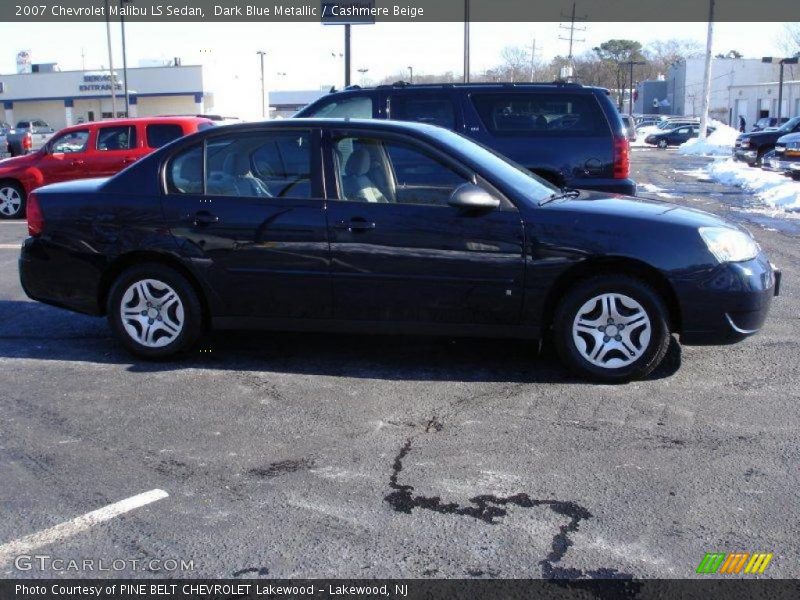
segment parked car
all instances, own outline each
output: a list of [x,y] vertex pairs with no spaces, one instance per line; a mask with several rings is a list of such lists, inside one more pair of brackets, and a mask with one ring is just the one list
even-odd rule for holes
[[763,157],[767,152],[774,148],[776,142],[779,138],[788,134],[800,132],[800,117],[794,117],[775,130],[740,134],[735,141],[734,152],[734,160],[742,161],[752,166],[760,165]]
[[752,132],[756,132],[777,129],[781,125],[789,121],[789,117],[782,117],[780,120],[776,117],[762,117],[755,122],[752,128]]
[[660,122],[666,118],[662,115],[635,115],[636,129],[656,125]]
[[[699,136],[699,126],[695,125],[684,125],[659,133],[655,133],[648,135],[645,139],[645,143],[664,149],[670,146],[678,146],[684,143],[690,139],[695,138]],[[712,127],[708,127],[707,130],[709,134],[716,130]]]
[[774,150],[764,156],[763,163],[768,165],[771,170],[783,173],[796,179],[800,179],[800,133],[792,133],[779,138],[776,142]]
[[7,139],[11,156],[18,156],[37,151],[46,144],[53,134],[55,130],[43,120],[34,119],[36,120],[26,120],[18,122],[14,128],[10,129],[7,135]]
[[699,126],[699,119],[693,118],[670,118],[660,121],[656,126],[657,128],[664,131],[668,131],[679,127],[690,126]]
[[621,115],[622,122],[625,128],[627,139],[631,142],[636,141],[637,137],[635,122],[632,116],[625,115]]
[[0,128],[0,159],[8,158],[10,155],[8,148],[7,134]]
[[560,187],[591,189],[634,195],[637,185],[630,179],[629,146],[619,113],[605,89],[569,83],[537,84],[478,84],[412,85],[401,83],[371,88],[353,87],[324,96],[297,113],[297,117],[371,118],[416,121],[442,126],[471,138],[506,156]]
[[66,128],[58,132],[49,143],[33,154],[11,158],[0,163],[0,218],[7,219],[23,217],[25,212],[26,199],[33,189],[49,183],[112,175],[154,150],[182,136],[214,125],[211,120],[193,117],[151,117],[147,118],[109,120],[86,123]]
[[163,359],[191,349],[205,327],[432,334],[534,338],[552,336],[564,362],[581,376],[612,382],[644,377],[661,363],[674,332],[685,343],[731,343],[760,330],[781,279],[749,232],[717,216],[661,202],[579,190],[564,191],[491,150],[443,128],[417,123],[375,120],[288,119],[213,128],[182,139],[146,157],[114,177],[56,184],[38,189],[29,196],[28,230],[19,262],[22,286],[30,298],[92,315],[107,315],[110,326],[128,350],[142,358]]

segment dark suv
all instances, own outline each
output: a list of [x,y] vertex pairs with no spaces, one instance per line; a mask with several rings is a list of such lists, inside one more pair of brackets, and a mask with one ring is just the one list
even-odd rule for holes
[[636,193],[636,183],[629,178],[629,147],[621,117],[605,89],[569,83],[533,84],[449,84],[415,85],[405,83],[367,88],[352,87],[325,96],[298,112],[296,117],[368,118],[415,121],[438,125],[462,134],[504,155],[560,187],[582,188],[632,195]]

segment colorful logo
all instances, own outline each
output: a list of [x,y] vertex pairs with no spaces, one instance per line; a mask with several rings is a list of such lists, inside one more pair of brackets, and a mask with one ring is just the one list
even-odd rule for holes
[[749,574],[762,574],[765,570],[773,557],[773,553],[757,553],[737,552],[735,553],[706,553],[696,570],[697,573],[704,574],[738,574],[742,573]]

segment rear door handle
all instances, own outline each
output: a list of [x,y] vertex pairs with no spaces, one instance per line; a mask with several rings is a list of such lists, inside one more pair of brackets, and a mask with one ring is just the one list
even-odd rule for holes
[[125,157],[123,160],[123,164],[130,164],[136,161],[138,159],[135,157]]
[[193,221],[194,226],[201,226],[213,224],[219,222],[219,217],[210,213],[206,211],[200,211],[195,213]]
[[376,225],[374,222],[370,222],[365,219],[356,217],[351,219],[350,221],[340,221],[336,223],[334,227],[337,229],[344,229],[352,232],[359,231],[366,231],[375,229]]

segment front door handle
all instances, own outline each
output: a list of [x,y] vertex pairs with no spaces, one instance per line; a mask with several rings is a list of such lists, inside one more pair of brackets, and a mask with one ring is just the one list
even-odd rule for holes
[[335,229],[343,229],[351,232],[364,231],[375,229],[376,225],[374,222],[370,222],[362,218],[357,217],[352,219],[349,221],[340,221],[335,224]]
[[71,166],[76,166],[74,167],[81,166],[82,166],[86,163],[82,160],[74,160],[72,161],[71,162]]
[[135,157],[125,157],[122,162],[124,163],[122,164],[130,164],[136,161],[138,159]]
[[203,226],[213,224],[219,222],[219,217],[210,213],[206,211],[200,211],[195,213],[193,221],[194,226]]

